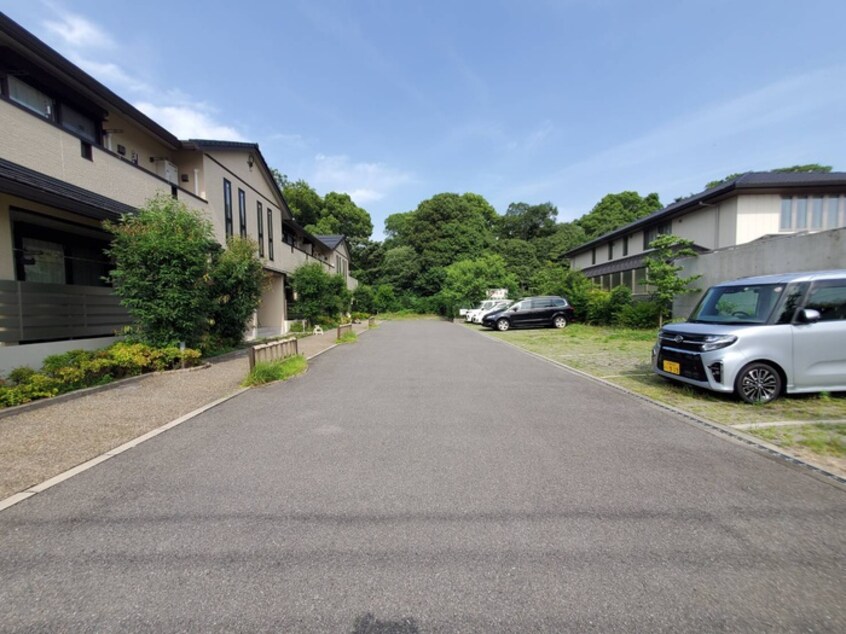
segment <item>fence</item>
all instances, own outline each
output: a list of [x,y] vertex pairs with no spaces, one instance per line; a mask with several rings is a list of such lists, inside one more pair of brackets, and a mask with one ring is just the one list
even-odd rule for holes
[[249,357],[250,371],[254,368],[256,363],[267,362],[284,359],[298,354],[298,343],[295,337],[290,338],[254,346],[249,350]]
[[349,333],[353,333],[353,327],[351,323],[349,324],[345,324],[337,326],[337,339],[341,338],[343,334]]
[[12,343],[83,338],[112,335],[131,323],[130,317],[110,288],[103,287],[81,286],[2,280],[0,284],[0,342]]

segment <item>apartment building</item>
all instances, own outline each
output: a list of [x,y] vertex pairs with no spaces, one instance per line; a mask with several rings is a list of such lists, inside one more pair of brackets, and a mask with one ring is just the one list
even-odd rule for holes
[[101,223],[131,213],[157,194],[165,193],[206,214],[221,244],[232,235],[249,236],[258,242],[261,261],[272,279],[249,335],[283,334],[287,328],[288,276],[304,262],[319,262],[330,273],[342,272],[351,290],[357,283],[349,275],[349,254],[344,239],[327,244],[297,225],[257,144],[207,140],[181,140],[0,12],[0,266],[0,371],[65,349],[105,346],[116,331],[130,320],[104,279],[111,265],[103,252],[111,240]]
[[[846,227],[846,173],[796,173],[750,172],[698,194],[679,201],[632,223],[581,245],[567,253],[573,269],[579,270],[607,290],[620,285],[629,286],[635,296],[648,294],[645,263],[651,241],[660,234],[671,234],[692,241],[697,252],[706,253],[748,243],[770,235],[786,235],[802,232],[817,232]],[[846,266],[845,252],[842,266]]]

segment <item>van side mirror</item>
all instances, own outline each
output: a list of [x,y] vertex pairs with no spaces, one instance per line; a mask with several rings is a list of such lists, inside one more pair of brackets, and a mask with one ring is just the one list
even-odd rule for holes
[[815,323],[820,320],[821,316],[820,312],[817,309],[806,308],[799,311],[798,320],[801,323]]

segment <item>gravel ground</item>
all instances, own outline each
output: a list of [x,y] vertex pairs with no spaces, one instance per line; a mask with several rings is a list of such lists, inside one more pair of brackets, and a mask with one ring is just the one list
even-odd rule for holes
[[[17,413],[0,419],[0,500],[24,490],[165,424],[198,408],[238,390],[249,369],[247,358],[245,354],[203,368],[154,374],[126,382],[76,398],[24,408]],[[300,352],[310,358],[335,345],[336,332],[332,329],[321,336],[311,336],[299,340]],[[366,331],[367,325],[355,325],[356,332]]]

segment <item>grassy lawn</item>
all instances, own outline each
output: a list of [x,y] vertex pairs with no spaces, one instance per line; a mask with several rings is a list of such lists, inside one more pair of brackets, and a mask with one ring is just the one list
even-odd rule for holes
[[[682,384],[669,382],[653,374],[650,369],[651,351],[658,332],[572,324],[563,330],[543,329],[500,332],[484,330],[487,334],[658,401],[725,425],[739,425],[793,422],[799,426],[762,427],[743,431],[789,449],[802,449],[798,453],[828,456],[827,464],[831,467],[833,459],[846,474],[846,456],[843,449],[846,444],[846,393],[786,396],[766,405],[748,405],[729,395],[721,395]],[[820,421],[839,421],[843,424],[808,425]]]

